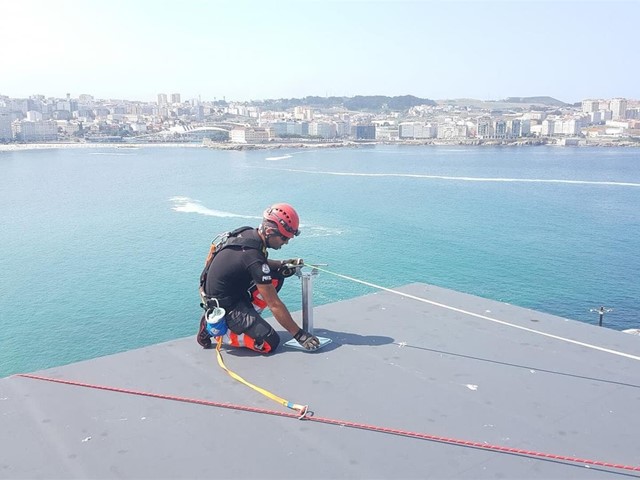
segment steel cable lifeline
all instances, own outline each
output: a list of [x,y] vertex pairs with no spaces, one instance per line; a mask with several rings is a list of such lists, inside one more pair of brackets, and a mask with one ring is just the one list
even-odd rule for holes
[[302,419],[313,415],[313,412],[308,410],[308,405],[301,405],[290,402],[266,390],[247,381],[243,378],[227,368],[222,358],[221,349],[223,336],[219,336],[217,339],[216,351],[218,364],[223,369],[233,378],[256,391],[282,405],[298,412],[298,418]]
[[154,393],[101,385],[85,383],[30,374],[16,374],[15,377],[19,377],[50,382],[127,394],[202,405],[255,413],[298,419],[338,426],[389,434],[442,443],[475,448],[503,453],[513,454],[536,458],[541,458],[594,466],[640,472],[640,466],[628,465],[534,451],[496,445],[480,442],[470,441],[393,428],[329,418],[318,417],[309,415],[302,417],[295,414],[241,405],[163,394]]
[[592,349],[616,355],[634,360],[640,361],[640,356],[630,354],[582,342],[568,338],[559,336],[500,320],[487,316],[475,313],[409,294],[361,280],[345,275],[333,272],[315,265],[309,265],[316,269],[325,273],[358,283],[402,296],[408,298],[468,315],[500,324],[559,340]]

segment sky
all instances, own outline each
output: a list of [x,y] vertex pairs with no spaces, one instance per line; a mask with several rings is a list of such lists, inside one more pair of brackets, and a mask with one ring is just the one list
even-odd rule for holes
[[549,96],[571,103],[590,98],[640,98],[640,46],[637,33],[640,17],[640,0],[570,1],[532,0],[489,1],[317,0],[0,0],[0,94],[21,99],[38,93],[52,98],[88,94],[100,99],[156,100],[159,93],[180,93],[182,99],[243,101],[312,96],[410,95],[437,100],[456,98],[497,100],[513,96]]

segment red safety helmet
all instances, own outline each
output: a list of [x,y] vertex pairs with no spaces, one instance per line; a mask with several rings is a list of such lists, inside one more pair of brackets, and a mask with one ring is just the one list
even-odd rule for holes
[[291,205],[284,203],[276,203],[265,210],[263,214],[263,220],[269,221],[276,224],[280,235],[286,238],[292,238],[300,233],[298,229],[299,225],[299,217],[296,211]]

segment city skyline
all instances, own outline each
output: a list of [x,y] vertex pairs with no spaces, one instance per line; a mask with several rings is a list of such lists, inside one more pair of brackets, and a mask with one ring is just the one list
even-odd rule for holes
[[634,23],[640,16],[640,3],[589,1],[578,2],[518,1],[511,2],[367,1],[189,1],[181,3],[66,0],[56,3],[37,0],[1,3],[0,10],[7,21],[0,32],[0,56],[3,73],[0,77],[0,94],[16,98],[40,94],[50,97],[92,95],[97,98],[117,98],[150,102],[160,93],[180,93],[183,99],[242,101],[313,96],[408,95],[431,99],[466,98],[497,100],[512,96],[549,96],[571,104],[587,98],[639,97],[635,80],[640,72],[635,57]]

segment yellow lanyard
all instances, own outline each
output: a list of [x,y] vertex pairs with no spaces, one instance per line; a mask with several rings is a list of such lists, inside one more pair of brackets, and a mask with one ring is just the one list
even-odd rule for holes
[[232,371],[228,369],[224,363],[221,352],[222,341],[223,337],[219,336],[217,340],[216,350],[218,363],[222,369],[224,369],[231,377],[267,397],[286,407],[297,411],[300,415],[299,419],[303,419],[304,417],[313,415],[313,412],[308,411],[308,405],[301,405],[290,402],[270,392],[247,381]]

